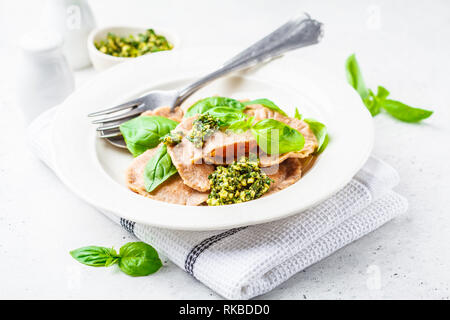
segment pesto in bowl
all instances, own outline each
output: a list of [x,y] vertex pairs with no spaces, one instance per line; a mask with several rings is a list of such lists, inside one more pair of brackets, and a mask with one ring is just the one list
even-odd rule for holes
[[94,42],[95,47],[102,53],[117,57],[137,57],[149,53],[169,50],[173,49],[173,45],[162,35],[158,34],[152,29],[147,29],[144,33],[140,33],[136,36],[131,34],[126,37],[119,36],[109,31],[105,39]]

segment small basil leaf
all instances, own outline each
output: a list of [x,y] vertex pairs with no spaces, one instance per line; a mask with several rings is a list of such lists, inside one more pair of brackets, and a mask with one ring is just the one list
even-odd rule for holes
[[237,100],[225,97],[208,97],[197,102],[190,107],[189,107],[184,116],[185,118],[193,116],[196,114],[200,114],[204,113],[210,109],[214,108],[219,106],[228,107],[238,110],[244,110],[245,108],[244,104]]
[[119,261],[119,258],[117,257],[109,257],[105,263],[105,267],[109,267],[109,266],[113,265]]
[[377,93],[376,97],[380,100],[384,100],[385,99],[389,96],[390,92],[385,88],[381,86],[378,86]]
[[134,157],[138,156],[147,150],[156,147],[160,142],[160,138],[168,133],[178,125],[178,122],[172,120],[164,117],[156,116],[139,116],[120,125],[120,130],[126,143],[127,147]]
[[362,99],[366,99],[369,95],[369,91],[366,86],[360,70],[358,62],[357,62],[355,54],[353,54],[347,58],[346,63],[346,73],[347,79],[349,83],[359,94]]
[[262,99],[258,99],[250,101],[244,102],[244,104],[245,106],[257,104],[263,105],[265,107],[281,114],[287,117],[288,115],[273,102],[267,99],[263,98]]
[[215,107],[205,112],[219,120],[219,125],[220,127],[224,127],[228,126],[232,123],[246,118],[246,115],[240,110],[234,108],[228,107]]
[[153,273],[157,271],[161,268],[162,264],[157,252],[153,247],[143,242],[131,242],[126,244],[120,248],[120,256],[119,267],[122,271],[131,276],[146,276]]
[[303,119],[302,118],[302,116],[299,112],[297,107],[295,110],[295,113],[294,118],[295,118],[299,120]]
[[327,127],[322,123],[313,119],[304,119],[304,121],[308,124],[310,128],[313,132],[318,142],[318,147],[316,152],[319,153],[323,152],[327,145],[329,140],[327,132]]
[[417,108],[412,107],[398,101],[386,99],[382,106],[389,114],[398,119],[405,122],[418,122],[429,117],[433,114],[433,111]]
[[166,180],[173,175],[177,173],[177,169],[173,164],[169,154],[167,152],[167,147],[165,144],[161,144],[161,145],[156,153],[148,162],[144,170],[144,184],[147,191],[150,192],[152,191]]
[[381,86],[378,86],[377,95],[374,94],[372,90],[369,89],[369,96],[365,99],[362,100],[370,112],[372,116],[375,116],[381,112],[382,104],[383,106],[384,101],[387,97],[390,94],[388,90]]
[[251,129],[255,117],[249,117],[251,118],[247,118],[236,121],[231,124],[227,129],[228,130],[229,130],[236,133],[242,133],[250,129]]
[[251,130],[260,148],[268,154],[281,154],[293,151],[300,151],[304,145],[304,136],[298,131],[279,121],[272,119],[264,119],[254,125]]
[[89,246],[85,247],[79,248],[70,252],[71,256],[79,262],[86,265],[90,266],[99,267],[109,266],[117,262],[117,258],[118,256],[116,252],[113,248],[108,248],[96,246]]

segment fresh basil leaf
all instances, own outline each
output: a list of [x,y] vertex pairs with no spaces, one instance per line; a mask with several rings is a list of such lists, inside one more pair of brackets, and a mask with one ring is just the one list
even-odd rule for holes
[[302,116],[299,112],[297,107],[295,110],[295,113],[294,118],[295,118],[299,120],[303,119],[302,118]]
[[236,133],[242,133],[250,129],[251,129],[252,125],[254,121],[255,117],[251,117],[249,118],[245,118],[234,122],[226,129]]
[[316,152],[319,153],[323,152],[327,145],[329,140],[327,132],[327,127],[322,123],[316,120],[312,119],[305,119],[303,120],[307,123],[314,134],[315,135],[318,142],[318,147]]
[[389,114],[398,119],[405,122],[418,122],[429,117],[433,114],[433,111],[417,108],[412,107],[398,101],[386,99],[382,105],[383,109],[387,111]]
[[116,252],[113,248],[108,248],[96,246],[89,246],[85,247],[79,248],[70,252],[71,256],[81,263],[90,266],[99,267],[110,266],[118,261],[118,256]]
[[279,121],[272,119],[264,119],[254,125],[251,130],[260,148],[268,154],[281,154],[293,151],[298,151],[302,149],[305,141],[303,135],[298,131]]
[[263,105],[265,107],[281,114],[287,117],[288,115],[273,102],[270,100],[263,98],[262,99],[258,99],[250,101],[244,102],[244,104],[245,106],[257,104]]
[[190,107],[189,107],[184,116],[185,118],[193,116],[196,114],[200,114],[204,113],[210,109],[221,106],[224,107],[229,107],[237,110],[241,110],[241,111],[245,109],[245,105],[239,101],[231,98],[223,97],[208,97],[197,102]]
[[389,96],[390,92],[385,88],[381,86],[378,86],[376,98],[380,100],[384,100]]
[[170,156],[167,151],[167,146],[162,143],[157,152],[148,162],[144,170],[144,184],[147,191],[150,192],[152,191],[166,180],[173,175],[177,173],[177,169],[173,164]]
[[358,62],[357,62],[355,54],[353,54],[347,58],[346,63],[346,73],[347,79],[349,83],[359,94],[364,101],[369,95],[369,91],[366,86],[364,80],[362,76]]
[[205,112],[219,120],[219,125],[220,127],[224,127],[228,126],[232,123],[246,118],[246,115],[240,110],[234,108],[228,107],[215,107]]
[[330,138],[329,134],[327,133],[325,136],[325,137],[322,144],[318,149],[316,152],[318,154],[322,153],[326,148],[328,145]]
[[153,273],[157,271],[161,268],[162,264],[157,252],[153,247],[143,242],[131,242],[126,244],[120,248],[120,256],[119,267],[122,271],[131,276],[146,276]]
[[139,116],[120,125],[120,130],[126,143],[128,149],[133,155],[135,157],[141,154],[147,150],[156,147],[160,142],[160,138],[168,133],[178,125],[178,122],[172,120],[164,117],[156,116]]

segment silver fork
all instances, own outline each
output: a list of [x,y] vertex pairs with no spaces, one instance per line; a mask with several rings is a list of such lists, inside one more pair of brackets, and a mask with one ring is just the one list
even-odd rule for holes
[[161,91],[163,90],[155,90],[142,97],[135,99],[114,107],[89,114],[88,117],[93,117],[114,114],[108,117],[97,119],[91,123],[102,124],[97,128],[100,138],[106,138],[109,142],[118,147],[126,147],[120,132],[119,127],[122,123],[140,115],[144,111],[151,110],[163,106],[170,106],[172,110],[179,105],[195,92],[210,82],[229,73],[252,66],[279,56],[288,51],[318,43],[321,39],[323,35],[323,25],[319,22],[310,18],[306,13],[292,19],[268,35],[234,57],[214,72],[210,73],[188,86],[179,90]]

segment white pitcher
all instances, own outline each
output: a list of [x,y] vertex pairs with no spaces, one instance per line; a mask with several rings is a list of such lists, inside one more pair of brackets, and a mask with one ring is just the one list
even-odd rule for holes
[[74,79],[73,74],[62,52],[63,41],[60,34],[47,31],[35,30],[21,37],[20,44],[20,53],[17,74],[17,101],[23,112],[26,122],[29,122],[44,111],[62,102],[74,89]]
[[63,51],[70,65],[74,69],[80,69],[86,67],[90,64],[87,48],[87,37],[91,30],[95,28],[96,24],[93,14],[86,0],[47,0],[45,8],[43,12],[42,22],[43,26],[49,28],[53,31],[61,34],[64,40]]

